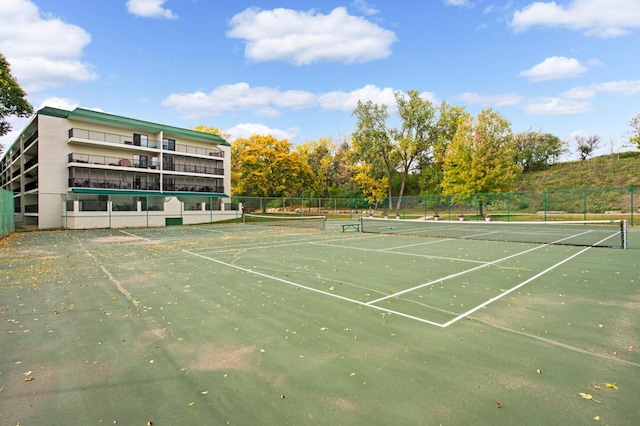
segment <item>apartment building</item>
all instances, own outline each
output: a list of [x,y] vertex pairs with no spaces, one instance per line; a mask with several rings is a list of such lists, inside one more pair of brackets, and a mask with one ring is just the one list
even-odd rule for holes
[[204,223],[238,217],[238,208],[230,203],[230,144],[217,135],[79,108],[70,111],[48,107],[40,109],[0,159],[0,187],[14,193],[15,224],[45,229],[54,228],[78,229],[136,227]]

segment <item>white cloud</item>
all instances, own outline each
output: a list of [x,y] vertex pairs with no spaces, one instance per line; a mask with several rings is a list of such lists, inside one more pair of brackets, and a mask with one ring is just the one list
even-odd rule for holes
[[279,140],[288,140],[290,141],[296,139],[299,135],[299,128],[292,128],[288,130],[283,130],[266,126],[261,124],[253,123],[241,123],[229,129],[225,129],[225,132],[230,134],[229,142],[241,138],[248,138],[254,135],[270,135]]
[[382,88],[372,85],[367,85],[362,88],[349,92],[336,91],[323,94],[319,96],[319,101],[322,108],[326,110],[337,110],[351,112],[357,107],[358,101],[366,102],[371,101],[375,104],[382,105],[386,105],[390,110],[396,107],[396,103],[394,95],[394,90],[391,88]]
[[143,17],[175,19],[179,17],[169,9],[163,8],[163,5],[167,0],[128,0],[126,4],[127,11],[131,14]]
[[565,5],[560,5],[555,2],[535,2],[514,13],[511,24],[515,31],[525,31],[535,26],[568,28],[573,30],[584,31],[585,35],[606,38],[613,38],[628,34],[633,30],[640,28],[640,8],[637,0],[574,0]]
[[456,99],[467,104],[491,105],[501,107],[514,106],[520,104],[524,99],[524,97],[516,93],[498,94],[499,95],[491,94],[480,94],[467,92],[455,97]]
[[[334,110],[351,112],[356,108],[358,101],[366,102],[370,101],[379,105],[386,105],[390,114],[396,113],[395,89],[389,88],[382,88],[372,85],[368,85],[350,92],[337,91],[318,94],[304,91],[294,90],[283,91],[268,87],[251,87],[247,82],[243,82],[230,85],[220,86],[208,93],[200,91],[189,93],[181,93],[171,94],[162,101],[162,105],[180,112],[187,118],[193,119],[208,116],[215,116],[234,111],[252,111],[257,114],[270,117],[279,116],[283,109],[296,111],[312,108],[319,105],[323,110]],[[434,103],[438,101],[435,95],[430,92],[423,92],[419,96]]]
[[469,0],[445,0],[445,4],[453,6],[465,6],[470,5],[470,4]]
[[0,50],[6,57],[10,64],[12,73],[27,92],[35,92],[51,87],[98,79],[97,75],[91,70],[91,66],[81,61],[83,50],[91,41],[90,34],[78,26],[66,23],[57,18],[42,16],[37,6],[31,0],[3,0],[0,4]]
[[578,60],[574,58],[558,57],[560,56],[555,56],[545,59],[543,62],[536,65],[530,69],[520,73],[520,76],[527,77],[529,80],[534,82],[576,77],[581,74],[587,71],[588,69],[580,64]]
[[566,99],[579,100],[583,100],[590,99],[596,96],[597,92],[591,88],[585,87],[575,87],[568,91],[563,92],[560,96],[561,98]]
[[304,12],[281,8],[263,11],[258,8],[249,8],[234,16],[230,22],[231,29],[226,37],[242,39],[246,42],[245,53],[246,57],[255,61],[289,61],[297,65],[305,65],[322,61],[339,61],[349,63],[366,62],[387,57],[391,54],[391,45],[398,40],[394,32],[382,28],[363,18],[349,15],[345,8],[340,7],[325,15],[311,11]]
[[533,102],[526,107],[525,110],[529,114],[541,116],[563,116],[584,114],[591,111],[592,107],[591,103],[556,97],[551,97],[539,101]]
[[351,6],[358,10],[362,13],[366,15],[374,15],[379,13],[379,10],[373,7],[366,2],[368,1],[362,0],[356,0],[352,1]]
[[318,103],[314,94],[301,91],[281,91],[277,89],[266,87],[251,87],[248,83],[242,82],[237,84],[220,86],[209,93],[201,92],[172,94],[162,101],[163,105],[181,112],[188,118],[197,118],[205,116],[216,116],[233,110],[252,110],[259,114],[267,116],[275,116],[280,114],[278,108],[284,108],[292,110],[299,110],[308,108]]
[[640,93],[640,80],[632,81],[622,80],[620,81],[615,81],[603,83],[596,84],[590,85],[593,89],[599,92],[604,92],[612,94],[615,93],[626,95],[634,95]]
[[74,100],[66,98],[54,97],[50,97],[42,101],[38,109],[45,107],[50,107],[57,108],[69,111],[73,110],[79,106],[78,102]]

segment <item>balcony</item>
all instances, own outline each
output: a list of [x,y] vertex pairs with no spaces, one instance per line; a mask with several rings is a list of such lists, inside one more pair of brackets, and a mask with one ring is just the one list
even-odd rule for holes
[[160,190],[160,186],[159,182],[144,182],[133,180],[107,179],[76,178],[69,178],[69,187],[84,188],[107,189],[127,189],[159,191]]
[[26,151],[26,148],[30,146],[38,137],[38,133],[36,130],[24,143],[24,148]]
[[33,157],[35,158],[32,158],[25,163],[25,170],[29,169],[30,168],[39,162],[37,157]]
[[[125,167],[130,168],[153,169],[158,169],[158,158],[156,157],[134,156],[133,158],[113,157],[87,154],[71,153],[68,157],[68,161],[71,163],[90,164],[95,165]],[[146,157],[144,161],[139,157]]]
[[123,145],[154,149],[159,149],[161,143],[157,141],[147,140],[142,141],[138,140],[134,141],[133,135],[121,135],[101,132],[75,128],[71,128],[69,131],[69,139],[80,139],[106,143]]

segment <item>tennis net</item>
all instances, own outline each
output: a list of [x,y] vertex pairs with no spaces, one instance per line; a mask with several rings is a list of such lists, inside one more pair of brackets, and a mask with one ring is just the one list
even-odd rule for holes
[[270,215],[248,214],[243,214],[243,223],[253,225],[275,226],[292,227],[316,229],[325,230],[326,226],[326,216],[280,216]]
[[622,248],[627,248],[627,222],[622,220],[564,221],[529,222],[471,221],[434,221],[391,219],[367,218],[362,217],[361,222],[361,231],[370,233],[394,234],[433,237],[455,239],[469,239],[546,244],[561,244],[565,245]]

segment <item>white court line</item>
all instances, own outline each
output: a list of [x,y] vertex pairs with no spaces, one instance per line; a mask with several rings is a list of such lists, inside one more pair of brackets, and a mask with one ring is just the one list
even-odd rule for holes
[[[428,282],[405,290],[399,291],[395,293],[373,301],[367,302],[367,305],[376,303],[387,299],[396,297],[406,293],[444,281],[453,278],[490,266],[515,257],[540,249],[549,246],[545,244],[499,259],[478,266],[470,269]],[[554,243],[558,243],[568,238],[555,241]],[[476,310],[482,308],[481,304]],[[485,302],[484,305],[489,304]],[[573,256],[568,259],[574,258]],[[584,250],[579,253],[582,253]],[[585,232],[581,234],[587,233]]]
[[120,230],[118,231],[124,234],[132,237],[135,238],[147,241],[154,241],[154,240],[147,238],[142,237],[123,230]]
[[526,280],[512,288],[497,296],[454,318],[446,323],[445,327],[458,321],[496,301],[529,283],[534,280],[551,271],[563,264],[589,250],[595,246],[610,238],[608,237],[588,247],[563,260],[532,277]]
[[298,284],[288,280],[269,275],[250,269],[241,267],[206,256],[185,250],[181,250],[185,253],[217,263],[222,265],[269,279],[277,281],[289,285],[336,298],[359,305],[382,311],[387,312],[439,327],[443,327],[443,324],[438,323],[421,318],[399,312],[394,311],[383,308],[368,305],[356,300],[310,287]]
[[438,256],[408,253],[389,251],[386,249],[371,249],[356,247],[351,247],[339,245],[329,244],[324,244],[320,242],[309,242],[310,245],[319,245],[323,246],[341,248],[347,250],[355,250],[388,254],[394,254],[403,256],[418,257],[433,259],[449,260],[454,261],[473,263],[480,263],[484,265],[486,262],[482,261],[466,259],[455,258]]
[[[220,264],[225,266],[289,285],[349,302],[362,306],[397,315],[442,328],[445,328],[465,317],[529,283],[534,280],[592,248],[593,246],[588,247],[521,283],[502,294],[460,315],[445,323],[439,323],[404,313],[373,305],[379,302],[414,290],[486,267],[548,246],[550,244],[544,244],[504,258],[481,265],[466,271],[455,274],[405,290],[396,293],[376,300],[364,303],[360,301],[299,284],[294,282],[259,272],[251,269],[241,267],[206,256],[186,250],[182,250],[184,253]],[[570,238],[588,233],[589,231],[583,233],[555,241],[554,243],[558,243]],[[609,238],[609,237],[595,244],[596,245]],[[344,248],[343,246],[335,246],[337,247]]]

